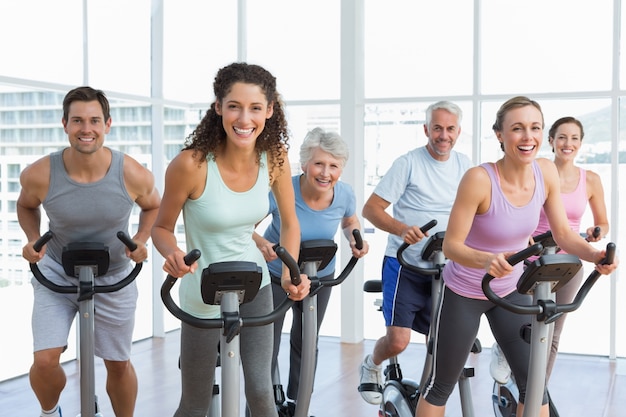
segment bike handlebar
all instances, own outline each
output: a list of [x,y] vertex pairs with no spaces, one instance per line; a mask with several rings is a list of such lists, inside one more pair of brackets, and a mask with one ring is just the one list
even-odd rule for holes
[[[549,230],[545,232],[535,236],[533,238],[534,243],[542,243],[543,247],[552,246],[557,246],[553,238],[552,232],[553,231]],[[599,226],[595,226],[592,235],[595,238],[599,237],[601,232],[601,228]],[[588,237],[585,233],[581,233],[581,237],[585,238],[585,240],[589,241]]]
[[[489,300],[502,307],[512,312],[519,314],[528,314],[537,315],[543,313],[543,307],[540,305],[518,305],[500,297],[490,288],[490,282],[495,278],[489,274],[485,274],[481,283],[483,291]],[[555,312],[560,313],[566,313],[574,311],[579,308],[591,288],[595,283],[601,274],[595,269],[585,281],[577,293],[572,303],[559,305],[555,305]],[[543,250],[543,246],[539,243],[534,244],[508,258],[508,261],[512,266],[531,256],[539,254]],[[616,245],[611,242],[607,244],[605,257],[599,264],[611,264],[614,260],[616,249]]]
[[[411,271],[418,274],[427,275],[437,275],[441,273],[441,268],[437,267],[427,268],[419,267],[411,264],[406,261],[404,257],[404,251],[411,245],[405,242],[404,241],[400,246],[397,251],[397,258],[402,267],[406,268]],[[433,228],[437,224],[437,220],[433,219],[424,225],[419,228],[424,233]]]
[[[59,285],[51,281],[43,275],[36,263],[30,263],[30,268],[34,276],[42,285],[51,290],[58,293],[77,293],[79,286],[75,285]],[[130,284],[138,275],[142,268],[142,263],[137,263],[129,275],[114,284],[106,285],[93,285],[92,290],[93,293],[109,293],[117,291]],[[47,231],[34,243],[33,247],[36,252],[40,252],[44,245],[54,237],[53,232]],[[137,248],[136,244],[125,231],[117,231],[117,238],[124,243],[132,252]]]
[[[173,300],[171,294],[171,290],[178,279],[168,274],[161,287],[161,297],[164,304],[170,313],[182,321],[194,327],[206,329],[218,329],[226,326],[224,317],[214,318],[200,318],[190,314],[181,309]],[[255,317],[239,317],[240,325],[248,327],[265,325],[273,322],[284,314],[295,302],[287,297],[283,302],[270,313],[263,316]],[[278,246],[274,249],[282,262],[286,264],[290,272],[292,282],[296,286],[295,279],[300,280],[300,271],[296,261],[293,258],[283,247]],[[184,255],[185,265],[190,265],[201,257],[201,253],[197,248]]]
[[[349,275],[352,271],[359,259],[354,256],[353,255],[342,271],[337,277],[331,280],[320,280],[320,284],[326,287],[335,286],[341,284]],[[355,239],[355,247],[359,250],[363,248],[363,240],[359,230],[355,228],[352,232],[352,234]]]

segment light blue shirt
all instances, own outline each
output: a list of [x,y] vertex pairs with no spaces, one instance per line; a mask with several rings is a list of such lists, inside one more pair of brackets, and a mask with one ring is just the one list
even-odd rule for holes
[[[450,212],[456,196],[456,192],[461,178],[471,165],[468,157],[455,151],[451,151],[447,161],[438,161],[432,157],[424,145],[398,157],[376,187],[374,193],[393,205],[393,217],[404,224],[421,227],[433,219],[437,220],[437,225],[428,231],[429,235],[446,230]],[[385,255],[396,258],[398,249],[403,242],[399,236],[389,233]],[[418,264],[418,260],[421,250],[427,239],[423,239],[405,251],[405,259],[413,264]]]
[[[296,212],[300,225],[302,242],[317,239],[333,239],[343,218],[354,216],[356,207],[356,201],[353,189],[346,183],[339,181],[334,186],[334,195],[330,206],[322,210],[315,210],[311,208],[304,202],[300,186],[300,175],[292,177],[295,196]],[[280,236],[280,218],[276,202],[271,191],[269,196],[270,206],[268,214],[272,216],[272,220],[264,234],[264,238],[273,243],[278,243]],[[268,263],[270,273],[275,276],[282,276],[282,262],[278,259]],[[318,271],[318,277],[328,276],[334,272],[335,266],[335,256],[326,268]]]

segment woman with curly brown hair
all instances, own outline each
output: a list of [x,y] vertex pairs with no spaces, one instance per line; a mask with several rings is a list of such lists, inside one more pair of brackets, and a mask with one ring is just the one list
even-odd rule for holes
[[[260,290],[254,300],[241,306],[242,316],[259,316],[269,313],[273,308],[269,274],[265,260],[252,238],[255,225],[265,217],[269,208],[268,192],[270,187],[276,199],[282,221],[280,243],[292,256],[297,257],[300,241],[300,230],[295,211],[295,200],[288,160],[288,131],[282,104],[274,76],[260,66],[243,63],[233,63],[219,70],[214,81],[215,100],[200,123],[187,139],[184,149],[171,162],[167,170],[162,204],[152,232],[153,242],[165,259],[163,270],[174,277],[184,277],[180,286],[180,305],[184,311],[200,318],[215,318],[220,316],[219,306],[205,305],[200,294],[201,271],[211,263],[225,261],[252,261],[263,269],[263,277]],[[182,379],[182,397],[175,417],[205,416],[209,410],[220,333],[220,329],[201,329],[182,323],[180,364]],[[247,401],[252,417],[276,416],[271,379],[271,363],[273,343],[272,325],[242,328],[240,343]],[[196,263],[188,267],[183,260],[185,252],[176,245],[175,226],[181,210],[183,214],[187,249],[200,249],[202,256]],[[302,300],[309,292],[309,279],[303,275],[299,286],[292,285],[287,269],[283,268],[281,286],[292,300]]]

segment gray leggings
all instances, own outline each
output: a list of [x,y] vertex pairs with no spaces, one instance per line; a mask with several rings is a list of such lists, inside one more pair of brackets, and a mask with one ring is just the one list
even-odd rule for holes
[[[289,377],[286,395],[293,400],[297,400],[297,395],[299,387],[300,373],[302,354],[302,338],[303,334],[302,317],[302,302],[296,302],[292,308],[292,323],[290,333]],[[332,289],[332,287],[323,287],[317,294],[317,329],[319,330],[327,308]],[[274,328],[274,347],[272,361],[272,368],[277,376],[279,375],[278,368],[278,358],[283,324],[285,317],[284,315],[275,321]],[[272,283],[274,302],[275,307],[282,303],[286,296],[285,292],[280,285]],[[334,277],[334,273],[324,277],[320,277],[320,280],[331,279]],[[277,385],[281,381],[272,381]],[[316,344],[316,361],[318,350]]]
[[[433,372],[422,392],[424,399],[429,403],[436,406],[445,405],[459,378],[478,332],[481,317],[484,313],[489,322],[493,335],[509,363],[516,380],[519,391],[519,402],[524,403],[528,373],[528,367],[530,356],[530,347],[520,336],[520,328],[531,320],[528,316],[512,313],[486,300],[468,298],[456,294],[448,288],[444,287],[439,321],[435,325],[437,334],[435,340]],[[531,297],[514,291],[506,299],[518,304],[530,304]],[[543,405],[547,403],[547,396],[544,391]]]
[[[209,409],[212,393],[221,329],[200,329],[183,323],[181,327],[181,347],[180,362],[182,385],[182,391],[180,403],[174,417],[205,417]],[[273,324],[263,326],[242,328],[240,337],[241,359],[245,383],[245,395],[252,417],[277,417],[277,410],[274,402],[271,378],[271,368]],[[256,297],[250,302],[240,306],[241,315],[245,317],[264,315],[272,311],[272,296],[269,284],[260,289]]]

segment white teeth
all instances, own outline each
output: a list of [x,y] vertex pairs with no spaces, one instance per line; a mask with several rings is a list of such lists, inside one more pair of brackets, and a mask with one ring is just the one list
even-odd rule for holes
[[534,149],[534,146],[519,146],[518,148],[521,150],[526,151],[530,151]]
[[234,129],[236,133],[241,134],[248,134],[252,133],[253,129],[254,128],[246,129],[242,129],[235,127]]

